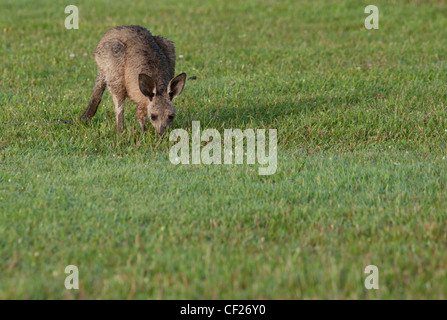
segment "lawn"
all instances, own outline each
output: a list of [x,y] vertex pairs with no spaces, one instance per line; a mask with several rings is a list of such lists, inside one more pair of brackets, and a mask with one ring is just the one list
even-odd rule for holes
[[[365,7],[371,2],[307,0],[145,1],[72,1],[79,9],[79,30],[68,30],[64,28],[66,0],[1,0],[0,13],[0,299],[447,299],[447,1],[374,1],[380,11],[379,30],[364,29]],[[200,121],[202,129],[278,129],[278,166],[275,175],[259,176],[258,165],[172,165],[168,156],[173,143],[166,136],[160,140],[152,127],[145,133],[140,132],[133,103],[126,102],[125,132],[115,135],[113,101],[107,92],[95,117],[88,125],[76,122],[88,103],[96,74],[93,52],[100,38],[111,26],[137,24],[175,41],[178,55],[176,73],[184,72],[198,79],[188,81],[183,94],[175,100],[178,114],[172,128],[191,130],[191,121]],[[79,267],[80,290],[67,290],[64,285],[66,265]],[[380,289],[366,290],[364,268],[376,264],[380,274]]]

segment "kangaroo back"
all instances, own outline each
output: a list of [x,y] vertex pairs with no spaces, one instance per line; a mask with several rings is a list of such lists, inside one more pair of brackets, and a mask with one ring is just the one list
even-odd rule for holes
[[171,80],[174,76],[175,72],[175,57],[176,59],[175,52],[175,47],[173,42],[163,37],[159,36],[154,36],[154,39],[166,57],[168,61]]

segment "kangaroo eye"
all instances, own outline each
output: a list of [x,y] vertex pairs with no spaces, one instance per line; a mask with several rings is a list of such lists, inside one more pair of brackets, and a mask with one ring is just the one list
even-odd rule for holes
[[151,119],[152,121],[156,121],[158,117],[157,115],[151,115]]
[[174,115],[169,115],[168,118],[169,120],[173,120],[174,119]]

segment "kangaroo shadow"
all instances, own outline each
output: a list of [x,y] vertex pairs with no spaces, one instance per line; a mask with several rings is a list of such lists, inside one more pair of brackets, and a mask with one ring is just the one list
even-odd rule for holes
[[336,106],[345,105],[347,106],[354,105],[366,98],[356,96],[334,97],[325,95],[316,97],[309,98],[303,97],[290,102],[291,103],[284,102],[269,104],[262,103],[260,104],[245,104],[242,100],[239,106],[223,107],[210,106],[205,109],[198,111],[197,110],[189,111],[188,108],[182,108],[178,111],[184,112],[182,116],[177,118],[173,128],[191,128],[191,121],[200,121],[202,128],[214,128],[218,129],[231,128],[245,128],[254,125],[266,127],[276,126],[281,123],[281,119],[293,117],[298,117],[304,113],[311,113],[317,110],[325,111]]

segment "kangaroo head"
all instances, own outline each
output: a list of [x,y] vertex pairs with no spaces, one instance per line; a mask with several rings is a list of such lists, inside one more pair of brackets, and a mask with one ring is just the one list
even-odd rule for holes
[[184,88],[186,77],[186,73],[181,73],[170,81],[166,90],[162,92],[157,90],[155,82],[150,76],[143,73],[139,75],[139,88],[144,95],[149,98],[149,103],[147,107],[147,115],[151,123],[157,131],[160,136],[162,136],[167,128],[173,121],[175,117],[175,108],[173,103],[173,99],[180,95]]

